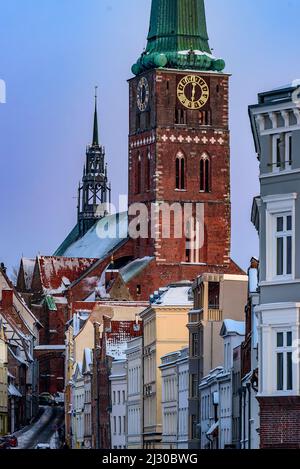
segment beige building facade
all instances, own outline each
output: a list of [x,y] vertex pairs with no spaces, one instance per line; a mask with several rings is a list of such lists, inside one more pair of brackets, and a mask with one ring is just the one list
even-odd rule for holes
[[191,288],[192,284],[188,282],[181,282],[160,290],[153,295],[150,306],[141,314],[144,330],[143,361],[143,447],[149,449],[157,449],[161,448],[162,433],[162,387],[161,372],[159,367],[161,364],[161,358],[167,354],[180,349],[188,345],[188,331],[187,327],[188,313],[192,306],[192,293]]

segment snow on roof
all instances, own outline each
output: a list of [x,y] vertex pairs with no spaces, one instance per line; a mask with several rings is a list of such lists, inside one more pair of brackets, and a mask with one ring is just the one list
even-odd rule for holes
[[223,323],[220,335],[223,336],[231,334],[236,334],[242,336],[246,335],[245,334],[245,322],[241,321],[237,321],[230,319],[225,319]]
[[63,255],[66,257],[73,257],[96,258],[100,259],[106,256],[110,251],[114,250],[119,243],[128,238],[128,216],[126,212],[106,216],[100,220],[80,239],[67,248]]
[[22,397],[22,395],[18,390],[13,384],[9,384],[8,387],[8,395],[11,396],[18,397]]
[[200,386],[204,386],[208,384],[211,380],[213,380],[221,375],[223,375],[225,371],[224,367],[220,366],[219,366],[211,370],[209,374],[202,378],[201,383],[200,381]]
[[142,336],[142,327],[136,328],[137,325],[135,321],[111,321],[110,328],[105,334],[106,338],[106,354],[110,356],[116,360],[126,359],[126,354],[127,344],[132,338]]
[[22,258],[22,262],[24,274],[24,278],[25,284],[27,290],[30,290],[33,276],[35,264],[36,260],[34,259],[26,258]]
[[125,283],[129,282],[132,279],[137,275],[143,271],[154,258],[155,257],[143,257],[145,258],[136,259],[131,262],[119,270]]
[[55,257],[39,256],[38,259],[41,282],[45,292],[49,294],[60,294],[64,292],[72,282],[79,278],[97,259],[77,258]]
[[159,291],[154,293],[153,297],[151,299],[151,303],[156,305],[163,306],[189,306],[193,304],[193,300],[190,295],[192,284],[189,282],[181,282],[176,284],[171,285],[166,288],[162,289]]

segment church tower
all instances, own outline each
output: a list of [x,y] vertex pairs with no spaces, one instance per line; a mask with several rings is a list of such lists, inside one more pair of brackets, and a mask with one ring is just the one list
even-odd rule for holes
[[[213,57],[209,44],[206,23],[204,0],[152,0],[151,16],[147,47],[132,68],[135,77],[129,80],[130,125],[129,132],[129,205],[140,202],[150,205],[172,204],[193,205],[193,215],[199,203],[203,208],[204,221],[202,232],[202,243],[193,250],[187,230],[183,227],[184,236],[165,239],[161,236],[162,228],[162,218],[158,217],[157,236],[151,239],[140,239],[136,244],[135,257],[154,256],[158,264],[187,266],[191,264],[200,266],[207,271],[214,268],[226,268],[230,266],[231,218],[230,189],[230,139],[228,115],[228,87],[229,75],[223,72],[225,65],[224,60]],[[175,226],[171,216],[171,226],[174,235]],[[195,238],[200,227],[195,223]]]
[[108,182],[107,167],[105,163],[105,148],[99,142],[98,122],[97,103],[97,89],[96,87],[93,134],[92,144],[87,147],[86,156],[86,162],[84,166],[82,182],[79,186],[78,191],[78,218],[79,238],[83,237],[86,232],[94,225],[97,220],[107,214],[107,209],[104,204],[109,204],[111,200],[111,188]]

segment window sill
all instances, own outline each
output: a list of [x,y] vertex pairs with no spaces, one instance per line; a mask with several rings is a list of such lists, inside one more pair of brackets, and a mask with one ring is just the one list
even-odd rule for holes
[[265,281],[261,281],[259,284],[260,287],[273,286],[279,285],[296,284],[300,283],[300,279],[295,279],[291,277],[281,277],[283,278],[278,278],[270,280]]
[[175,192],[180,192],[184,193],[187,192],[187,189],[175,189]]
[[298,173],[300,172],[300,169],[287,169],[289,170],[279,171],[275,171],[261,174],[260,176],[260,180],[261,179],[269,178],[277,176],[293,174]]

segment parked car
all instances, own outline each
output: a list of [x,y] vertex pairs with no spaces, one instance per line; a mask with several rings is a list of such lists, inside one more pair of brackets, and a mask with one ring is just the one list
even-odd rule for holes
[[55,404],[54,398],[53,397],[50,393],[44,392],[39,395],[39,403],[40,405],[51,406]]
[[50,450],[51,448],[50,449],[50,444],[46,443],[38,443],[35,447],[35,449],[40,450]]
[[9,446],[7,441],[4,437],[0,437],[0,450],[9,449]]
[[3,437],[6,441],[9,447],[14,448],[18,447],[18,440],[16,436],[12,435],[8,435],[4,437]]

